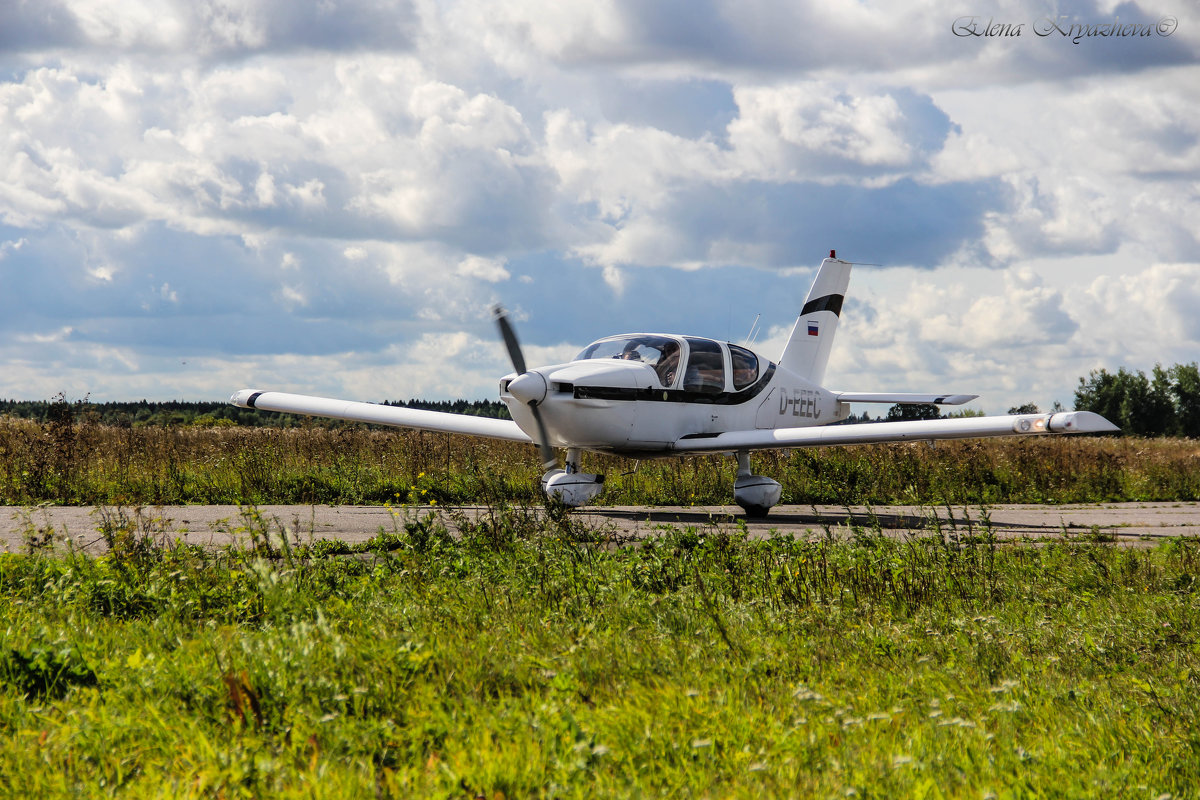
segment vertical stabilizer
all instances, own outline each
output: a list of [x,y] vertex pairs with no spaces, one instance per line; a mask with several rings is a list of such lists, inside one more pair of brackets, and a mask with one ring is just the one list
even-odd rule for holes
[[852,263],[837,259],[834,251],[830,251],[830,257],[822,261],[801,312],[779,359],[780,366],[819,385],[822,381],[830,353],[851,271]]

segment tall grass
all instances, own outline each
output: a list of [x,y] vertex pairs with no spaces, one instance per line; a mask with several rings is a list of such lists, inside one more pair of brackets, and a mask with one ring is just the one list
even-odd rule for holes
[[[236,503],[380,503],[407,498],[413,490],[423,500],[444,503],[524,501],[536,498],[537,460],[530,446],[440,434],[355,428],[334,429],[137,428],[0,419],[0,503],[129,504]],[[1025,502],[1041,503],[1200,499],[1200,444],[1196,440],[1060,437],[888,445],[755,453],[754,468],[783,482],[786,503],[910,503],[915,504]],[[609,475],[601,503],[722,504],[731,502],[735,466],[731,457],[707,456],[644,462],[586,454],[584,468]]]
[[164,545],[152,522],[114,512],[104,530],[112,549],[103,557],[43,552],[0,557],[0,788],[10,796],[402,797],[783,796],[861,797],[1192,796],[1200,780],[1200,547],[1177,540],[1153,550],[1120,549],[1084,537],[1037,547],[1001,547],[985,527],[912,541],[892,541],[869,527],[840,542],[818,530],[806,538],[747,539],[742,533],[704,529],[669,530],[643,546],[616,548],[568,517],[546,523],[523,508],[498,507],[451,538],[438,518],[398,508],[394,528],[351,554],[275,529],[250,509],[241,520],[248,546],[224,551]]

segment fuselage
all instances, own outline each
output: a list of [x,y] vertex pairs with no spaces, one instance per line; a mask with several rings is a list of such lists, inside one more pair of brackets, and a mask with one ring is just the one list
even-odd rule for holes
[[588,346],[572,362],[537,368],[521,375],[513,373],[500,380],[500,394],[516,423],[533,438],[538,434],[529,403],[538,405],[553,445],[646,458],[672,454],[678,440],[713,436],[729,430],[789,428],[829,424],[847,418],[850,408],[828,391],[738,345],[700,337],[639,333],[607,337]]

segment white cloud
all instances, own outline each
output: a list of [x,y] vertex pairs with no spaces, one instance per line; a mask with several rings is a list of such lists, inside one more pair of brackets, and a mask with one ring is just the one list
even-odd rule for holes
[[464,32],[484,49],[493,62],[514,73],[527,73],[541,66],[545,58],[570,62],[580,60],[614,47],[619,48],[627,33],[617,3],[611,0],[588,3],[563,3],[552,0],[499,0],[474,0],[456,4],[448,10],[446,24]]
[[562,187],[575,202],[596,203],[602,220],[618,222],[635,211],[654,210],[682,188],[735,177],[733,167],[714,142],[689,140],[657,129],[623,125],[603,125],[593,130],[564,110],[546,115],[547,158],[558,174]]
[[1022,159],[1014,149],[998,144],[990,135],[976,131],[968,132],[957,130],[949,135],[942,150],[936,153],[931,160],[931,174],[928,178],[933,181],[966,181],[1005,176],[1019,171],[1022,166]]
[[472,255],[460,261],[456,270],[459,275],[468,278],[474,278],[491,283],[497,283],[508,279],[511,275],[504,266],[505,259],[490,259]]
[[296,287],[284,285],[280,291],[280,297],[282,301],[287,307],[292,308],[303,307],[308,305],[308,300],[302,290]]
[[1063,269],[1055,260],[1045,260],[1037,268],[1022,266],[1003,272],[955,269],[928,274],[909,270],[859,272],[853,277],[827,380],[838,388],[862,390],[954,391],[982,394],[980,404],[992,414],[1032,400],[1045,408],[1057,399],[1069,407],[1078,378],[1102,366],[1114,371],[1121,366],[1148,371],[1155,365],[1192,361],[1200,348],[1200,326],[1193,311],[1200,303],[1200,264],[1130,265],[1128,274],[1101,275],[1084,284],[1069,277],[1061,289],[1039,270]]
[[302,206],[309,210],[319,209],[325,206],[326,202],[324,194],[325,186],[319,179],[310,179],[301,186],[288,186],[288,192]]
[[61,342],[67,339],[75,331],[71,326],[66,326],[55,331],[47,333],[35,333],[21,334],[16,337],[16,340],[21,343],[34,344],[44,344]]
[[[1005,182],[1008,198],[1004,208],[987,217],[986,249],[1000,263],[1045,255],[1114,252],[1122,243],[1137,242],[1161,251],[1166,259],[1200,258],[1200,202],[1194,188],[1194,176],[1200,175],[1200,117],[1192,111],[1200,100],[1196,81],[1179,79],[1195,69],[1171,68],[1152,81],[1141,71],[1125,75],[1100,75],[1073,81],[938,92],[935,99],[962,126],[963,134],[951,137],[946,150],[932,161],[931,181],[993,176]],[[995,114],[995,108],[1020,108],[1019,114]]]
[[124,3],[116,5],[98,0],[77,0],[68,4],[85,36],[94,43],[107,47],[122,48],[147,45],[153,47],[167,47],[179,40],[184,31],[183,21],[177,16],[175,4],[164,0],[158,2]]
[[625,273],[613,265],[609,264],[603,268],[602,273],[604,283],[610,287],[618,297],[623,296],[626,286],[626,278]]
[[268,172],[263,171],[255,182],[255,193],[259,206],[269,207],[275,205],[276,201],[276,188],[274,179]]
[[[446,334],[424,334],[410,343],[393,345],[373,354],[351,352],[322,356],[284,356],[277,360],[243,359],[236,382],[238,386],[275,386],[292,391],[370,401],[405,400],[412,398],[498,398],[498,379],[512,370],[498,338],[482,339],[463,332]],[[576,345],[534,346],[525,345],[524,349],[527,361],[538,364],[559,363],[570,359],[579,349]],[[296,376],[309,376],[307,381]]]
[[804,83],[778,87],[757,87],[736,89],[734,95],[740,110],[739,117],[728,127],[731,144],[746,162],[748,171],[772,180],[792,180],[826,174],[829,170],[854,165],[890,169],[911,166],[915,153],[900,127],[905,119],[895,99],[887,95],[840,96],[828,85]]
[[1145,366],[1160,361],[1166,364],[1195,360],[1200,344],[1200,263],[1174,264],[1157,263],[1122,275],[1100,275],[1088,286],[1086,292],[1072,299],[1072,312],[1080,317],[1093,321],[1079,344],[1092,355]]
[[21,239],[0,242],[0,260],[2,260],[10,254],[19,251],[28,241],[23,238],[19,238]]

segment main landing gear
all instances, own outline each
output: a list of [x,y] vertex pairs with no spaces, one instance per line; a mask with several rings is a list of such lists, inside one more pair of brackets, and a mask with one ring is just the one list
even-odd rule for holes
[[[564,469],[554,469],[547,472],[541,477],[541,488],[547,496],[555,498],[570,508],[582,507],[596,497],[603,489],[605,476],[580,472],[580,449],[571,447],[567,452]],[[738,451],[738,471],[734,486],[734,499],[750,518],[763,518],[781,498],[782,485],[768,477],[751,474],[748,451]]]
[[750,470],[750,461],[748,451],[737,452],[738,470],[734,485],[734,500],[746,513],[748,518],[765,518],[771,508],[780,501],[782,485],[768,477],[752,474]]
[[580,450],[576,448],[568,448],[564,469],[554,469],[547,472],[542,476],[541,485],[544,493],[549,497],[556,498],[569,508],[575,508],[586,504],[596,497],[603,488],[605,476],[580,472]]

